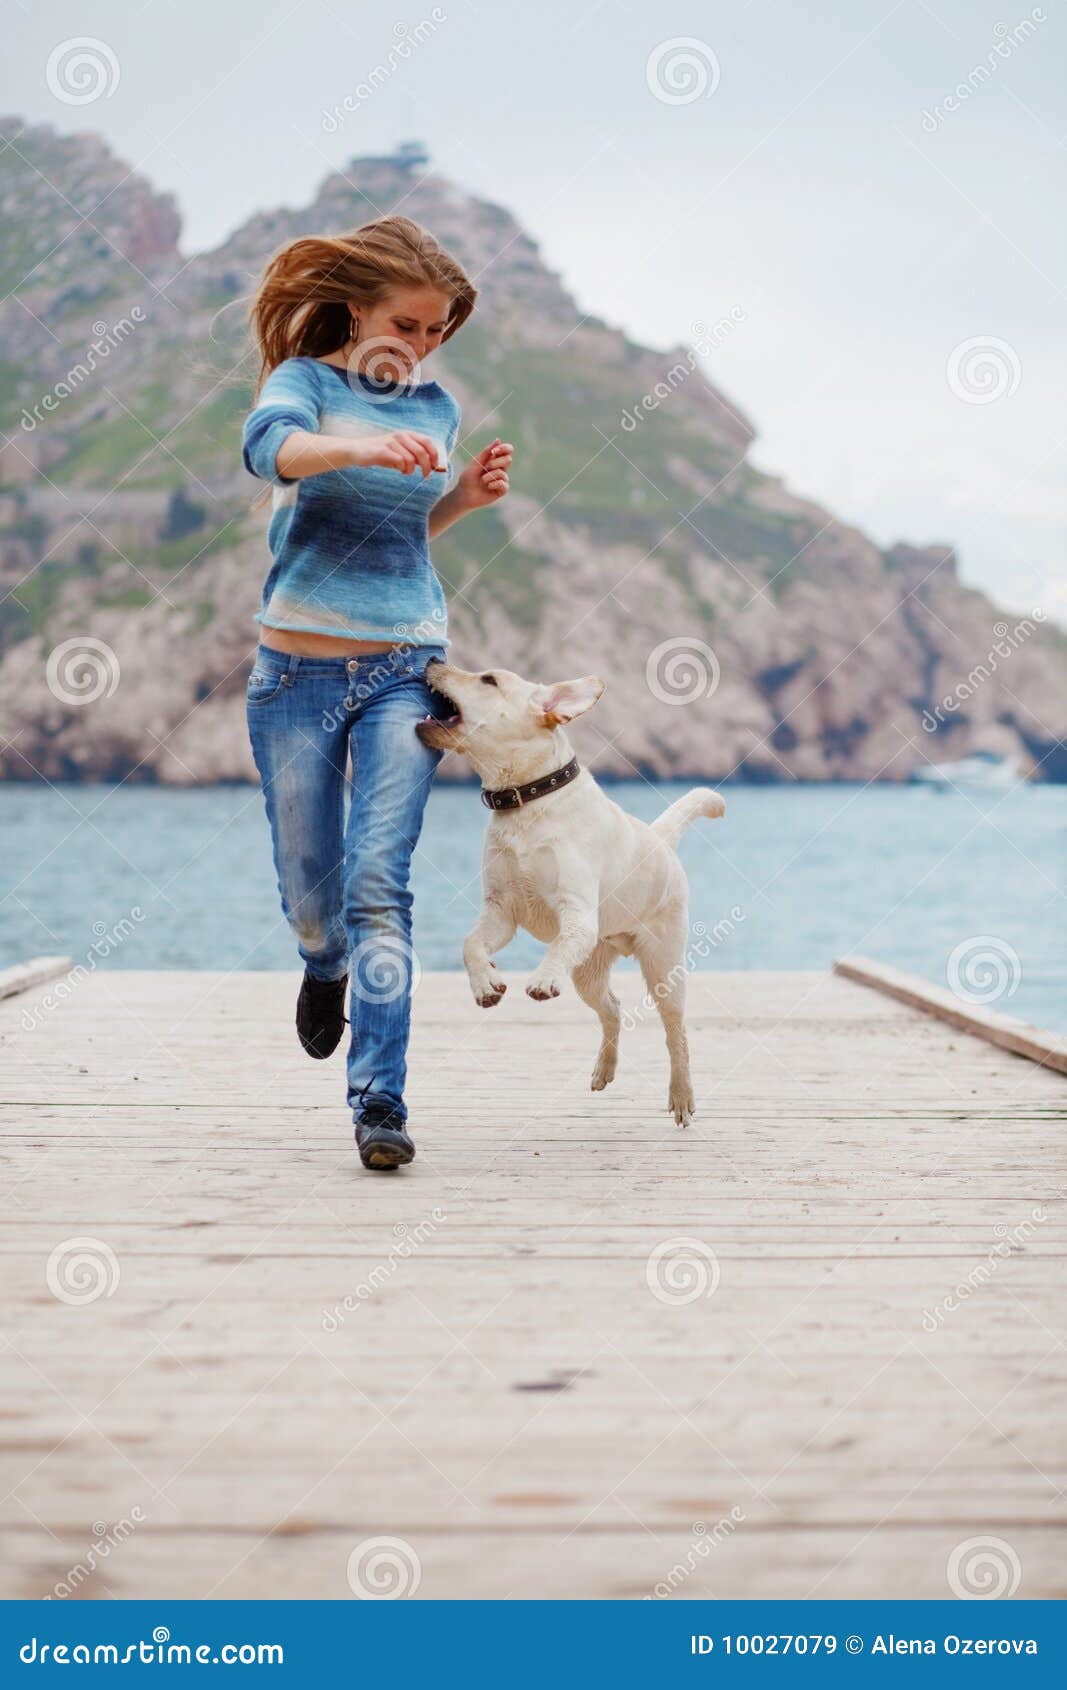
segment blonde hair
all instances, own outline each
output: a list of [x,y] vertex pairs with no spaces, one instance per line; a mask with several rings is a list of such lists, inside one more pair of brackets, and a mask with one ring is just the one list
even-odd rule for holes
[[319,356],[336,350],[350,340],[352,328],[349,301],[371,308],[399,286],[432,286],[452,296],[442,342],[448,340],[471,315],[478,292],[457,260],[423,227],[405,216],[389,215],[340,236],[298,238],[286,244],[270,260],[251,302],[249,322],[262,363],[254,390],[256,400],[268,374],[288,356]]

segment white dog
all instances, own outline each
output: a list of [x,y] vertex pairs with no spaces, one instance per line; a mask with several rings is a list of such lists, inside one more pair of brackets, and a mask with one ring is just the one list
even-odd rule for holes
[[692,788],[649,825],[628,814],[600,788],[588,770],[578,768],[564,725],[597,703],[605,684],[594,674],[552,685],[535,684],[503,668],[474,674],[434,660],[425,668],[428,685],[452,704],[455,713],[445,721],[428,715],[415,728],[423,744],[466,754],[483,782],[482,796],[492,812],[483,859],[484,908],[462,950],[474,998],[484,1008],[497,1004],[507,988],[492,958],[522,927],[549,947],[525,990],[538,1001],[558,996],[564,976],[569,973],[579,994],[599,1015],[603,1036],[592,1076],[592,1089],[601,1090],[615,1077],[621,1011],[608,979],[615,957],[635,955],[663,1023],[670,1060],[668,1108],[681,1126],[689,1123],[694,1107],[684,1015],[689,884],[674,847],[683,831],[697,817],[719,818],[726,808],[720,795],[708,788]]

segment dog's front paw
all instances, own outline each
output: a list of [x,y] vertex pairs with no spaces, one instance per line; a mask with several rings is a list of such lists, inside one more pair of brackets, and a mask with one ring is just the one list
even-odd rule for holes
[[526,986],[526,993],[532,998],[538,1001],[543,1001],[560,996],[561,984],[558,979],[550,975],[536,975]]
[[500,1001],[507,989],[506,983],[493,965],[485,973],[471,980],[472,991],[476,1002],[480,1007],[493,1007]]
[[695,1101],[691,1089],[679,1086],[672,1088],[669,1094],[667,1108],[672,1113],[677,1124],[682,1127],[686,1127],[690,1125],[695,1109]]

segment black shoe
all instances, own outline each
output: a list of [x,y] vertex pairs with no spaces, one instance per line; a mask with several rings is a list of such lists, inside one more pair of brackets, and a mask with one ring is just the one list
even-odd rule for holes
[[371,1099],[362,1105],[355,1123],[355,1139],[364,1168],[380,1170],[390,1170],[411,1162],[415,1154],[415,1146],[407,1132],[403,1120],[389,1104]]
[[336,981],[321,981],[313,977],[305,970],[296,1008],[296,1025],[300,1041],[305,1051],[314,1059],[326,1059],[337,1047],[343,1034],[346,1019],[343,1013],[348,979],[347,974]]

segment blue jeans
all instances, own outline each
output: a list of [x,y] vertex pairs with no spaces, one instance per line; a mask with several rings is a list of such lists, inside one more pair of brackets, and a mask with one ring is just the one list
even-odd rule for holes
[[[307,971],[322,981],[350,976],[347,1099],[354,1118],[364,1097],[386,1100],[405,1121],[404,1089],[412,988],[419,966],[411,946],[410,861],[421,830],[425,804],[442,752],[423,746],[413,729],[424,715],[447,716],[450,707],[423,679],[427,662],[445,656],[443,645],[411,646],[353,658],[290,655],[260,644],[247,685],[246,719],[269,821],[281,904]],[[351,746],[352,780],[345,773]]]

